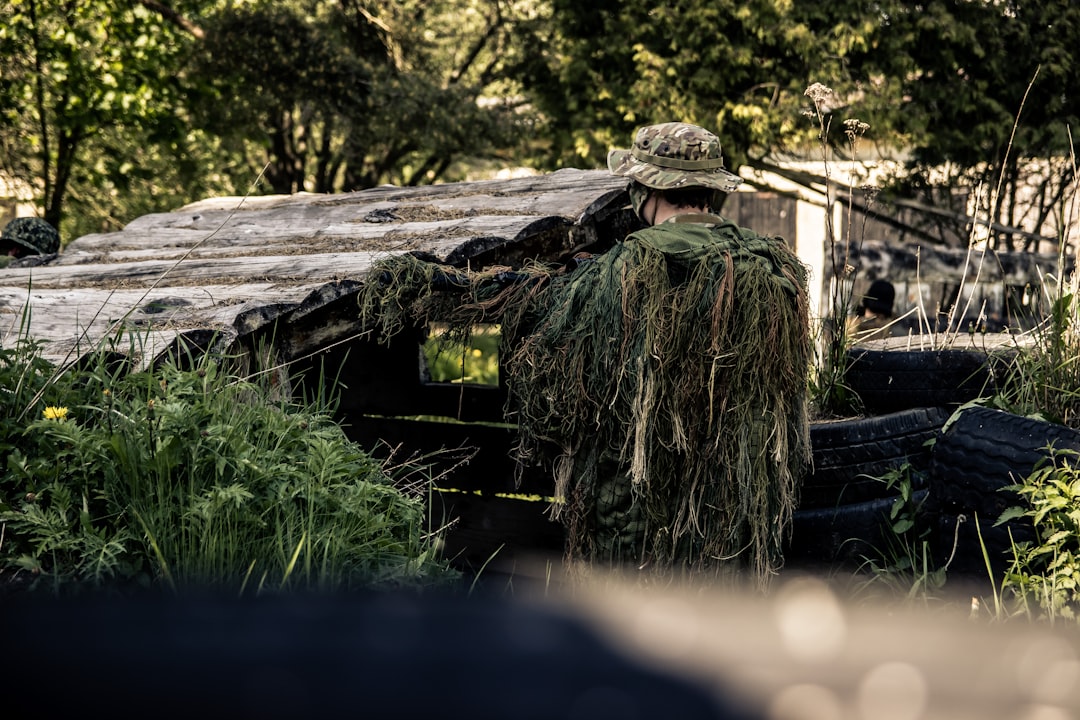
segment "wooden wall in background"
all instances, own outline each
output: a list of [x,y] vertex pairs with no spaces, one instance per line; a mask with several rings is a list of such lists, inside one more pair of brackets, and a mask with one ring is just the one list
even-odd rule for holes
[[740,226],[749,228],[762,235],[778,235],[794,245],[797,238],[796,206],[798,201],[793,198],[770,192],[736,192],[729,195],[722,209],[722,214]]

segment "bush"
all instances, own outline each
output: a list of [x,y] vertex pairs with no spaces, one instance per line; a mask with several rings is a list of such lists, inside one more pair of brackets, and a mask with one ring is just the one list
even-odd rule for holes
[[1052,622],[1060,618],[1076,621],[1080,607],[1080,469],[1077,465],[1077,452],[1069,450],[1054,450],[1050,459],[1039,463],[1031,474],[1007,489],[1017,492],[1025,502],[1020,506],[1010,508],[1003,513],[997,524],[1017,518],[1027,518],[1033,523],[1038,538],[1034,541],[1016,542],[1013,547],[1014,561],[1004,579],[1002,588],[1015,600],[1017,613],[1030,617],[1036,615]]
[[227,358],[205,359],[189,371],[174,363],[152,371],[128,373],[111,367],[104,359],[55,376],[28,343],[0,354],[3,465],[0,469],[0,518],[4,531],[0,557],[4,573],[31,587],[62,591],[96,587],[132,587],[223,590],[240,594],[290,590],[324,591],[444,584],[456,576],[439,557],[436,540],[426,535],[423,498],[405,491],[333,421],[328,404],[270,403],[267,388],[230,373]]

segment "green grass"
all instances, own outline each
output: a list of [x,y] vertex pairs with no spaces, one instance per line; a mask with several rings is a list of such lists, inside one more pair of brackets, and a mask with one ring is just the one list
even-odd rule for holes
[[946,567],[937,567],[931,558],[929,532],[924,522],[925,497],[917,500],[914,488],[913,468],[906,463],[877,478],[896,495],[883,529],[884,547],[874,548],[876,553],[865,557],[854,581],[856,593],[864,598],[883,595],[891,599],[898,599],[907,604],[925,607],[940,603],[941,593],[946,584]]
[[[0,470],[1,578],[32,589],[74,593],[87,588],[155,588],[176,593],[210,589],[245,594],[301,590],[336,591],[363,588],[425,587],[453,582],[457,576],[438,555],[438,538],[426,535],[423,490],[410,490],[342,432],[326,402],[302,404],[272,399],[271,388],[233,373],[231,358],[205,356],[187,371],[174,362],[148,372],[111,371],[103,360],[59,375],[40,358],[31,342],[0,352],[1,451],[4,459]],[[396,474],[416,473],[419,468],[396,468]]]

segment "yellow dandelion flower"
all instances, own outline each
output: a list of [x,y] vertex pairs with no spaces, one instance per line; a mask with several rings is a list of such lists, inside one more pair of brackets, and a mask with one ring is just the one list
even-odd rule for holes
[[483,351],[481,349],[477,348],[473,348],[471,353],[473,357],[477,357],[478,358],[482,356],[483,355]]
[[53,420],[60,421],[65,419],[68,414],[68,408],[64,407],[48,406],[43,411],[44,418],[48,420]]

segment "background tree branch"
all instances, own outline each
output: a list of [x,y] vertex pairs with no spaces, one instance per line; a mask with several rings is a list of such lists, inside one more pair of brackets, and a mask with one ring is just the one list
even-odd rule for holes
[[148,9],[158,14],[198,39],[203,39],[205,34],[202,28],[191,21],[165,3],[158,0],[138,0],[139,3]]

